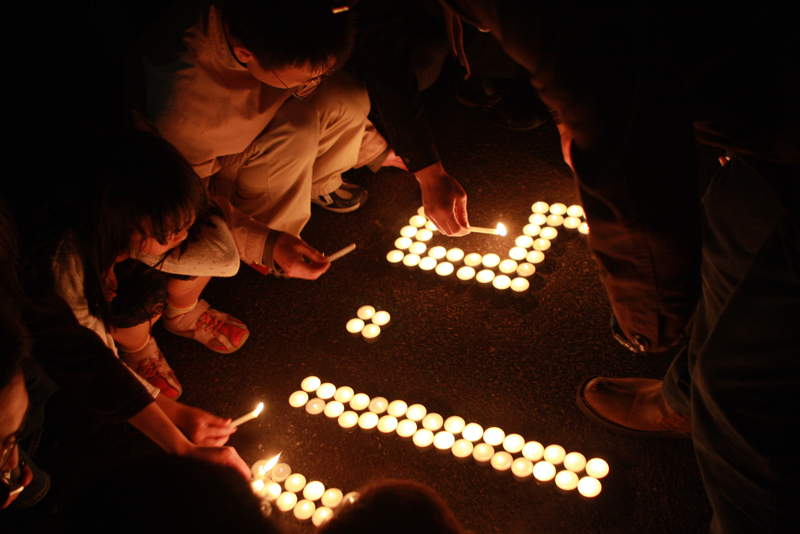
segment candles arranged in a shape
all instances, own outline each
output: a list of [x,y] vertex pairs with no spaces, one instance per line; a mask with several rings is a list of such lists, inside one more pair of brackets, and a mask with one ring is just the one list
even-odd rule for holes
[[[346,324],[346,329],[351,335],[355,336],[360,335],[367,343],[374,343],[379,337],[382,331],[382,327],[386,327],[391,321],[391,315],[387,312],[382,310],[378,311],[372,306],[365,305],[358,308],[357,313],[357,317],[349,320]],[[407,258],[418,256],[410,254],[403,258],[404,263]],[[321,395],[317,394],[322,398],[331,398]]]

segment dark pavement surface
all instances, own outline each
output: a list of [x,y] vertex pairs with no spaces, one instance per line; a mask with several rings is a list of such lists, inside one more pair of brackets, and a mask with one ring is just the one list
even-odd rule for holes
[[[244,265],[236,278],[212,280],[203,297],[214,306],[243,320],[253,332],[245,346],[234,355],[218,355],[157,325],[155,337],[184,387],[183,402],[223,416],[239,417],[263,400],[268,408],[258,420],[243,425],[230,441],[248,464],[283,451],[283,460],[310,479],[350,492],[368,481],[386,477],[412,479],[430,485],[447,501],[466,528],[478,533],[707,533],[711,513],[689,441],[638,440],[617,436],[588,422],[574,403],[576,389],[584,378],[597,375],[662,377],[672,354],[635,356],[613,341],[608,328],[610,309],[584,238],[562,232],[532,280],[532,291],[518,300],[474,286],[466,287],[390,266],[385,259],[400,229],[422,204],[414,177],[393,168],[377,173],[352,171],[348,178],[370,190],[369,202],[357,212],[341,215],[317,209],[302,236],[321,251],[331,253],[354,241],[359,249],[339,261],[317,282],[265,277]],[[394,435],[343,432],[334,420],[289,407],[288,397],[308,374],[367,394],[421,404],[445,417],[453,415],[535,440],[606,459],[612,468],[601,495],[592,501],[560,493],[552,486],[518,482],[487,467],[457,463],[450,454],[423,452]],[[552,122],[530,132],[508,132],[488,122],[479,111],[459,106],[448,89],[436,85],[426,97],[443,164],[468,192],[470,222],[479,227],[503,222],[510,228],[508,238],[479,235],[450,239],[437,234],[431,243],[505,256],[528,219],[533,201],[573,203],[579,201],[568,169],[561,160],[557,132]],[[60,446],[35,458],[54,480],[50,496],[64,508],[81,483],[132,457],[158,452],[156,447],[129,425],[90,427],[65,398],[57,397],[49,404],[46,434]],[[394,322],[375,345],[348,337],[345,324],[363,303],[390,311]],[[313,527],[274,513],[286,533],[309,533]],[[30,522],[31,532],[60,532],[58,517]]]

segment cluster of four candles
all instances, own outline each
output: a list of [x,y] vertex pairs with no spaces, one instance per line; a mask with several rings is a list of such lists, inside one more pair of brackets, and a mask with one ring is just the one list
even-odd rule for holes
[[[346,328],[349,333],[356,336],[360,335],[363,339],[369,343],[373,343],[377,340],[381,333],[382,329],[387,327],[391,321],[391,315],[387,312],[382,310],[377,312],[373,306],[365,305],[357,309],[357,317],[349,320],[346,324]],[[367,321],[371,321],[368,325]]]

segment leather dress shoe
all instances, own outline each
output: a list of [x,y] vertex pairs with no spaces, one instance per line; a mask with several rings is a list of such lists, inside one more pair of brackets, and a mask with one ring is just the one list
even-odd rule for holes
[[582,412],[591,420],[618,434],[631,437],[642,437],[691,439],[691,420],[670,408],[664,399],[661,388],[663,381],[643,378],[614,378],[594,377],[584,381],[577,392],[577,403]]

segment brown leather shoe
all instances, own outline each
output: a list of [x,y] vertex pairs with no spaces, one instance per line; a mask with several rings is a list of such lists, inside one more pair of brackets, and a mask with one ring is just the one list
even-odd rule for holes
[[668,406],[663,397],[661,387],[663,381],[643,378],[614,378],[594,377],[584,381],[577,392],[577,402],[579,407],[588,418],[616,433],[631,437],[643,437],[691,439],[691,421]]

